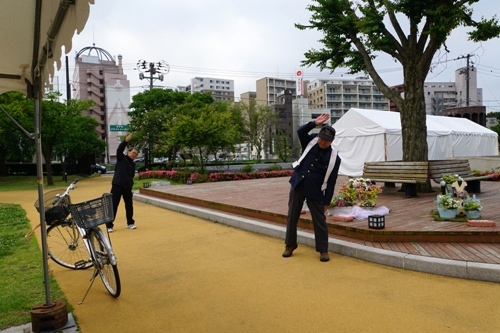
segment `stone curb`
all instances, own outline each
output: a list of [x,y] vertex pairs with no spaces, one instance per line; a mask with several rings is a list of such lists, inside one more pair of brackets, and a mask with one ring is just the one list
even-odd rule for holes
[[[428,257],[402,253],[383,249],[375,248],[345,241],[329,238],[329,248],[332,252],[366,261],[393,267],[458,278],[494,282],[500,282],[500,265]],[[134,193],[134,200],[205,219],[249,231],[262,234],[281,239],[285,239],[286,228],[245,217],[239,216],[168,200],[155,198],[138,193]],[[315,246],[313,233],[298,231],[298,242],[310,246]]]

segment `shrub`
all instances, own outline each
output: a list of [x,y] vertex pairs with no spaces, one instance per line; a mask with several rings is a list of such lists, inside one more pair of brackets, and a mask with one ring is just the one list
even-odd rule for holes
[[242,172],[246,173],[250,173],[254,171],[254,167],[252,165],[248,164],[248,165],[243,166],[241,169]]
[[266,170],[271,171],[277,171],[282,170],[282,166],[278,164],[274,164],[272,165]]

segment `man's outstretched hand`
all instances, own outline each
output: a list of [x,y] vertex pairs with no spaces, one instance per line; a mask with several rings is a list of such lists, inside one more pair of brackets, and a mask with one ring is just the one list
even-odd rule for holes
[[324,113],[320,115],[315,119],[315,124],[318,126],[326,122],[330,117],[331,116],[327,113]]

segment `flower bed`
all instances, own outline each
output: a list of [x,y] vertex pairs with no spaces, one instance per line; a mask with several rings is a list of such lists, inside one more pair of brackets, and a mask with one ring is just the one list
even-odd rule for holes
[[287,177],[291,176],[293,170],[260,171],[258,172],[213,172],[207,175],[201,174],[197,172],[175,171],[150,170],[152,171],[139,172],[139,179],[148,179],[152,178],[157,179],[167,179],[182,182],[184,182],[184,178],[191,180],[194,183],[200,183],[208,181],[211,182],[240,180],[259,179],[268,178]]

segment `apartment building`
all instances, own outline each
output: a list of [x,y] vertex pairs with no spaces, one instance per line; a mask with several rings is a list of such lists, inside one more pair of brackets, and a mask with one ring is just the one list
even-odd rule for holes
[[76,55],[75,60],[75,67],[73,75],[73,99],[86,100],[90,99],[97,105],[88,110],[88,115],[92,116],[99,124],[96,130],[99,134],[102,140],[106,141],[106,150],[98,160],[99,162],[112,163],[116,162],[116,150],[120,141],[120,137],[124,135],[128,132],[128,126],[130,119],[128,115],[130,103],[130,83],[123,71],[122,64],[122,56],[118,54],[118,64],[109,52],[94,46],[81,49]]
[[196,77],[191,80],[190,91],[192,92],[210,93],[214,100],[214,101],[233,102],[234,100],[234,80],[223,79],[219,78],[201,77]]
[[313,110],[329,110],[331,117],[331,123],[334,123],[351,108],[389,110],[389,100],[382,94],[373,81],[365,78],[358,78],[354,79],[319,79],[309,82],[307,86],[307,96],[309,104],[309,108]]
[[278,102],[278,96],[286,90],[290,92],[293,97],[295,97],[297,93],[297,83],[295,79],[284,79],[278,78],[266,77],[260,79],[256,81],[256,94],[257,104],[262,105],[268,105],[270,106]]

